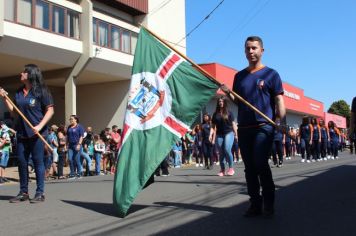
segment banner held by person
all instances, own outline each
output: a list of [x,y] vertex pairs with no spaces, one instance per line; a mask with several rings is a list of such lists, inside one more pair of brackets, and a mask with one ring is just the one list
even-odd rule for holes
[[166,46],[144,28],[141,28],[135,52],[131,81],[123,130],[122,142],[118,157],[119,161],[117,165],[114,182],[113,199],[114,205],[120,217],[124,217],[135,198],[159,165],[170,151],[173,144],[183,136],[199,115],[201,110],[216,93],[220,85],[197,70],[178,53]]

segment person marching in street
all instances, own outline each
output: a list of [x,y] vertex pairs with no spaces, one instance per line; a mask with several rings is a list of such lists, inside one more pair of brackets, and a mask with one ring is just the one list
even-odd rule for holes
[[300,145],[300,149],[302,158],[301,162],[305,162],[305,161],[305,154],[307,159],[306,163],[310,163],[310,155],[311,157],[310,147],[312,143],[313,132],[313,128],[311,124],[310,125],[309,117],[305,116],[304,116],[302,120],[302,124],[300,125],[299,132],[299,137],[298,137]]
[[[30,155],[33,161],[36,175],[36,184],[37,186],[35,196],[29,201],[32,203],[36,203],[45,201],[44,189],[45,185],[44,181],[45,177],[44,155],[45,149],[44,142],[39,138],[38,134],[41,134],[44,138],[48,132],[47,124],[54,114],[54,105],[51,93],[45,83],[40,69],[37,65],[31,64],[25,65],[25,66],[20,78],[23,85],[16,91],[14,103],[27,119],[33,126],[33,129],[26,123],[22,116],[18,116],[16,125],[17,137],[17,144],[18,166],[20,181],[20,191],[17,196],[9,200],[12,204],[29,200],[28,185],[28,163]],[[4,98],[4,102],[12,115],[16,115],[14,111],[15,109],[14,105],[6,98],[7,92],[0,88],[0,95]]]
[[214,166],[212,158],[213,152],[213,144],[212,142],[214,129],[212,128],[211,119],[210,115],[206,112],[203,117],[203,124],[201,125],[202,133],[202,150],[204,158],[205,168],[206,169],[210,169],[211,171],[214,167]]
[[329,121],[328,124],[329,133],[331,150],[331,160],[338,159],[338,148],[340,141],[340,132],[338,128],[336,127],[334,122],[333,121]]
[[312,118],[312,128],[313,130],[311,152],[313,157],[312,162],[319,161],[320,161],[320,152],[321,134],[320,127],[316,118]]
[[[272,156],[273,162],[276,167],[282,167],[283,163],[283,145],[285,142],[285,135],[279,130],[275,129],[274,134],[274,136],[272,146]],[[277,158],[278,155],[278,160]]]
[[320,133],[321,138],[320,147],[320,151],[321,159],[325,161],[327,161],[327,147],[329,140],[330,140],[328,127],[326,126],[324,121],[322,118],[320,121],[319,119]]
[[292,136],[293,138],[292,128],[290,127],[289,126],[287,130],[288,134],[289,135],[284,135],[285,139],[285,146],[284,144],[285,148],[285,152],[286,160],[290,160],[291,159],[292,147]]
[[350,116],[350,126],[349,130],[350,146],[350,153],[353,154],[353,150],[355,150],[355,155],[356,153],[356,97],[354,97],[352,102]]
[[[227,101],[227,97],[223,96],[218,99],[215,111],[212,118],[212,122],[214,131],[213,142],[216,143],[219,150],[220,160],[219,159],[220,165],[220,171],[218,174],[220,177],[225,175],[230,176],[235,174],[233,167],[233,163],[232,146],[234,141],[234,137],[237,136],[237,126],[234,120],[233,114],[228,108]],[[228,169],[225,174],[225,160],[228,165]]]
[[[248,193],[250,197],[250,206],[244,214],[245,217],[255,217],[264,214],[265,218],[274,216],[275,187],[270,166],[268,162],[270,155],[270,150],[273,140],[275,127],[267,122],[265,118],[258,114],[240,100],[237,102],[238,108],[238,120],[239,128],[238,137],[241,155],[245,166],[245,174],[247,185]],[[248,61],[248,67],[239,72],[235,76],[232,90],[257,109],[263,112],[269,119],[274,120],[284,121],[285,115],[285,109],[283,97],[284,92],[281,79],[277,71],[262,64],[262,57],[264,50],[262,39],[257,36],[249,36],[245,42],[245,54]],[[227,92],[232,99],[237,101],[233,94],[227,90]],[[223,86],[222,90],[226,92],[226,88]]]

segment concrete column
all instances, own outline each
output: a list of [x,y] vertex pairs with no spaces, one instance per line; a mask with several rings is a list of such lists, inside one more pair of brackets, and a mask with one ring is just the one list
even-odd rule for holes
[[4,26],[5,10],[5,1],[1,0],[0,1],[0,41],[4,35]]
[[81,4],[82,8],[82,13],[80,21],[81,23],[80,27],[81,31],[81,39],[83,43],[83,50],[81,55],[76,62],[72,69],[72,70],[66,80],[65,85],[65,117],[66,123],[69,116],[73,114],[77,114],[77,110],[76,103],[77,105],[76,96],[76,92],[77,88],[76,84],[76,80],[80,75],[90,61],[93,56],[93,32],[92,28],[93,20],[93,6],[91,0],[82,0],[80,4]]

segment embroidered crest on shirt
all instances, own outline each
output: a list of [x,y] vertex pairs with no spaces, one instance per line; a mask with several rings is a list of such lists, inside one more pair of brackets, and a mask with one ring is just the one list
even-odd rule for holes
[[29,106],[34,107],[36,102],[36,99],[32,98],[29,100]]
[[264,80],[260,79],[257,79],[257,86],[259,89],[263,89],[264,84]]

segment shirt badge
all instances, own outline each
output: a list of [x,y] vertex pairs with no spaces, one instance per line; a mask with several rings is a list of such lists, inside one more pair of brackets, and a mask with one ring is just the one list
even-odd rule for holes
[[30,107],[34,107],[36,103],[36,99],[32,98],[29,100],[29,105]]
[[258,79],[257,82],[257,86],[259,89],[263,89],[264,84],[264,80],[260,79]]

